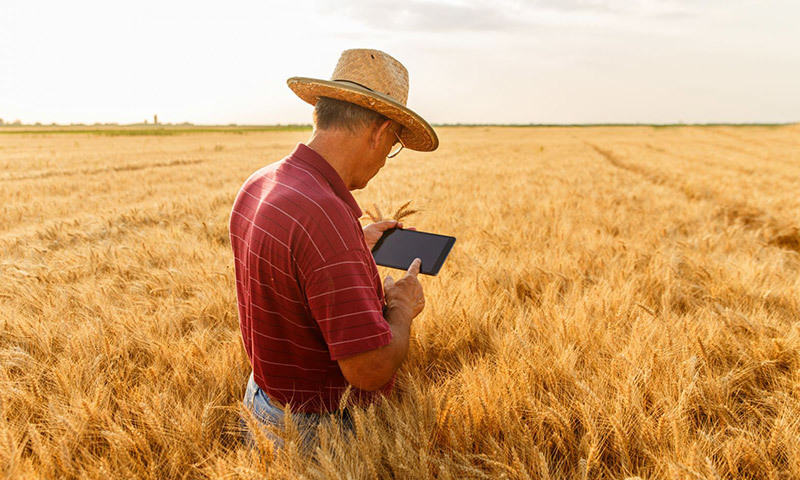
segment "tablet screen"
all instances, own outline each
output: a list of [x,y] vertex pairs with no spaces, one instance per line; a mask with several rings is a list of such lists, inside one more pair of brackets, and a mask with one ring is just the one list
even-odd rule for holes
[[415,258],[421,258],[420,273],[431,275],[437,274],[454,243],[456,239],[452,237],[423,232],[393,228],[385,232],[372,250],[373,255],[377,264],[388,267],[407,270]]

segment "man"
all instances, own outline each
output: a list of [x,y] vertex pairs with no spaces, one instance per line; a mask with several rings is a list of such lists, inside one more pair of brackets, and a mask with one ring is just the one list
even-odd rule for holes
[[347,402],[364,405],[391,391],[395,373],[407,356],[411,322],[424,308],[424,294],[417,277],[421,263],[417,258],[403,277],[395,282],[389,275],[382,284],[370,250],[386,229],[403,226],[394,221],[377,222],[362,228],[358,220],[362,213],[350,191],[364,188],[386,162],[404,147],[426,152],[438,148],[438,138],[429,124],[406,106],[409,74],[400,62],[381,51],[358,49],[343,52],[330,81],[299,77],[289,78],[288,85],[300,98],[314,106],[314,130],[307,145],[299,144],[289,156],[254,173],[241,188],[234,204],[230,221],[230,237],[234,255],[240,325],[244,346],[253,370],[243,402],[262,423],[282,428],[285,405],[291,408],[307,439],[312,437],[317,423],[326,416],[340,413],[343,394],[349,389]]

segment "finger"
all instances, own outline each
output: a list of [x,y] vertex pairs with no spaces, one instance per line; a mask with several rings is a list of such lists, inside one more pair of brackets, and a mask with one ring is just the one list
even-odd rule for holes
[[397,222],[396,226],[397,226],[398,229],[403,229],[403,225],[402,222]]
[[393,220],[384,220],[372,223],[363,228],[366,229],[373,229],[379,232],[385,231],[394,227],[397,222]]
[[414,227],[409,227],[405,228],[407,230],[416,231],[418,230]]
[[412,263],[409,268],[406,275],[417,276],[420,270],[421,264],[421,260],[420,258],[416,258]]

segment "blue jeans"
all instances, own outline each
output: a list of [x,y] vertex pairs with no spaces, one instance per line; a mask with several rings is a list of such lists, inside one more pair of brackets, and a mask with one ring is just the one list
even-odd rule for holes
[[[281,449],[284,445],[283,439],[271,431],[270,426],[278,430],[284,430],[285,426],[284,418],[285,414],[284,410],[269,399],[265,392],[260,388],[254,380],[253,372],[250,374],[243,402],[245,406],[254,416],[262,426],[261,430],[268,439],[273,442],[276,449]],[[307,451],[312,448],[312,444],[316,439],[317,427],[323,420],[328,419],[341,418],[346,428],[352,428],[352,422],[347,412],[340,415],[334,414],[324,414],[292,412],[292,419],[297,426],[301,436],[303,448]],[[242,424],[244,431],[245,443],[252,448],[256,445],[252,433],[243,420]]]

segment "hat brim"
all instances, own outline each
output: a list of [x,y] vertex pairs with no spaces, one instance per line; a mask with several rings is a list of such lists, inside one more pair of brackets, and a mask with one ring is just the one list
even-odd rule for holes
[[287,85],[300,98],[311,105],[315,105],[320,97],[328,97],[353,103],[377,112],[398,123],[404,127],[399,136],[405,148],[420,151],[433,151],[438,147],[439,143],[438,137],[432,127],[420,116],[411,110],[387,96],[364,88],[354,84],[334,81],[302,77],[292,77],[287,80]]

